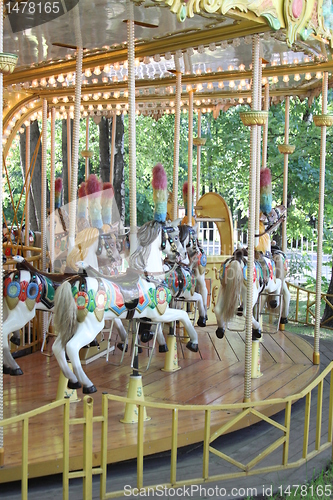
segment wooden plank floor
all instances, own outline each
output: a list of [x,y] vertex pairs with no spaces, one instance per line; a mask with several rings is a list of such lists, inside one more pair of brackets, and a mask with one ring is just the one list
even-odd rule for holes
[[[200,353],[193,353],[183,348],[178,340],[179,371],[170,374],[162,371],[165,355],[156,352],[149,371],[143,374],[144,395],[146,400],[185,404],[214,404],[239,402],[243,401],[244,381],[244,332],[228,332],[222,341],[215,337],[215,327],[198,328]],[[264,335],[261,352],[261,370],[264,376],[252,380],[252,401],[286,396],[300,391],[310,383],[318,373],[319,368],[312,365],[312,348],[301,336],[280,332],[273,335]],[[54,357],[47,357],[38,352],[19,359],[19,363],[24,372],[22,377],[4,376],[4,418],[19,414],[52,402],[55,398],[60,370]],[[33,477],[62,472],[62,412],[58,409],[32,420],[29,429],[29,476]],[[121,367],[113,366],[103,357],[83,367],[99,391],[93,395],[95,416],[101,415],[102,392],[126,396],[130,372],[130,356],[128,352]],[[124,405],[119,403],[109,403],[108,456],[109,464],[136,457],[136,425],[119,423],[124,414]],[[150,420],[144,423],[145,441],[145,453],[154,453],[170,449],[171,423],[171,412],[149,409]],[[16,480],[20,475],[21,453],[21,424],[5,429],[4,443],[5,451],[5,466],[0,471],[0,483]],[[180,412],[179,419],[178,441],[180,446],[200,442],[203,438],[204,413]],[[70,463],[72,471],[82,467],[82,446],[83,438],[82,425],[71,426],[70,441]],[[94,424],[94,465],[100,464],[100,424]],[[212,414],[212,427],[217,427],[231,418],[230,412],[217,412]],[[70,404],[71,417],[83,416],[82,392],[78,391],[80,402]],[[238,428],[252,424],[255,420],[250,418],[238,424]],[[119,360],[120,353],[110,356],[112,362]],[[146,363],[145,355],[141,355],[140,363]]]

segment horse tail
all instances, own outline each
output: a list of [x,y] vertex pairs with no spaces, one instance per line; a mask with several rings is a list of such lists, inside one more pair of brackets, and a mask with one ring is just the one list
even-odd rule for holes
[[243,284],[243,274],[242,269],[240,264],[236,259],[227,266],[225,270],[225,274],[221,282],[222,290],[222,308],[221,312],[223,320],[226,323],[232,319],[235,314],[237,307],[239,303],[239,298],[241,293],[241,289]]
[[60,337],[63,348],[65,348],[68,341],[72,338],[75,333],[77,325],[77,315],[76,304],[72,294],[71,286],[69,282],[65,281],[56,291],[54,301],[54,326],[56,331]]

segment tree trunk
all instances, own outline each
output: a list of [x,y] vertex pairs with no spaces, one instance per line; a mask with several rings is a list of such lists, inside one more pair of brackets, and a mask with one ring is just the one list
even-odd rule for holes
[[105,117],[102,117],[99,123],[99,148],[100,156],[99,154],[100,164],[100,175],[103,182],[108,182],[110,177],[110,123],[109,119]]
[[[42,143],[40,142],[34,170],[32,177],[29,200],[30,226],[32,231],[40,231],[41,217],[41,182],[42,160]],[[37,119],[30,124],[30,159],[35,151],[40,134],[40,132]],[[22,162],[25,166],[25,146],[24,148],[24,153],[21,149],[21,159],[24,155],[24,163]],[[23,144],[25,145],[25,139]]]
[[[321,321],[323,327],[332,327],[333,329],[333,297],[327,297],[328,302],[330,303],[332,307],[328,306],[330,305],[326,303],[324,313],[322,318]],[[330,283],[328,289],[327,294],[332,295],[333,295],[333,262],[332,264],[332,270]]]
[[67,149],[67,119],[63,119],[62,122],[62,161],[63,167],[62,171],[63,183],[63,200],[62,204],[65,205],[69,202],[68,195],[68,172]]
[[[115,197],[116,205],[118,209],[121,221],[125,224],[125,195],[124,172],[124,120],[122,114],[116,117],[116,127],[115,146],[114,169],[113,185],[115,193]],[[113,214],[113,219],[114,223],[118,218]]]

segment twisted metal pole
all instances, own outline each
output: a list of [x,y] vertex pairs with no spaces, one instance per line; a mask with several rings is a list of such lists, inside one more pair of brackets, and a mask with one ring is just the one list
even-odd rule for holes
[[[200,173],[201,165],[201,146],[199,143],[197,146],[197,172],[196,193],[196,202],[197,204],[200,197],[200,179],[201,171]],[[202,137],[201,136],[201,111],[202,110],[198,109],[198,138]]]
[[[89,116],[87,116],[86,119],[86,151],[90,150],[89,149]],[[85,161],[85,179],[86,181],[89,175],[89,158],[90,157],[86,156]]]
[[188,225],[192,227],[192,186],[193,182],[192,177],[193,170],[192,166],[193,158],[193,88],[189,92],[189,106],[188,129],[189,129],[188,136],[188,203],[187,207],[188,219]]
[[[314,344],[313,363],[317,365],[320,364],[319,339],[320,339],[320,325],[321,285],[322,261],[323,228],[324,202],[325,172],[326,140],[326,125],[321,125],[321,132],[320,162],[319,183],[319,195],[318,218],[317,250],[316,288],[315,315]],[[328,81],[328,72],[325,72],[323,76],[322,89],[322,115],[327,115],[327,103]]]
[[[260,179],[261,157],[260,153],[261,147],[261,126],[257,126],[257,135],[256,158],[256,189],[255,212],[255,234],[259,235],[259,226],[260,204]],[[258,86],[257,109],[259,111],[261,111],[262,107],[262,60],[260,57],[259,61],[258,76]],[[258,235],[255,239],[255,247],[258,245],[259,241]]]
[[51,107],[51,151],[50,174],[50,223],[49,240],[50,262],[50,269],[52,273],[54,269],[54,221],[55,199],[55,107]]
[[137,248],[136,236],[137,217],[136,194],[136,132],[135,115],[136,111],[135,106],[135,31],[133,6],[132,2],[128,2],[127,38],[128,60],[128,103],[129,107],[128,111],[129,133],[129,178],[130,200],[130,244],[131,254]]
[[[263,137],[262,158],[262,169],[266,168],[267,164],[267,158],[268,136],[268,117],[267,120],[263,126]],[[269,83],[265,84],[264,95],[264,111],[269,111]]]
[[180,127],[180,106],[182,87],[181,88],[182,75],[181,75],[179,58],[176,54],[174,58],[175,63],[176,73],[176,87],[175,118],[174,141],[174,152],[173,175],[173,187],[172,210],[172,219],[174,220],[178,218],[178,184],[179,162],[179,149]]
[[[0,420],[3,420],[3,372],[2,368],[3,364],[3,302],[1,299],[0,304],[0,379]],[[3,132],[3,74],[0,72],[0,145],[0,157],[2,162],[3,154],[3,146],[2,142]],[[0,2],[0,53],[3,53],[3,2]],[[4,450],[3,427],[0,427],[0,467],[4,465]],[[2,207],[3,197],[3,190],[2,173],[1,171],[0,180],[0,201]],[[3,248],[1,244],[0,267],[0,275],[3,276]],[[3,280],[1,279],[0,289],[1,297],[3,297]],[[0,212],[0,225],[2,229],[3,221],[2,209]]]
[[[250,146],[250,165],[249,188],[249,209],[248,232],[248,252],[247,275],[246,314],[246,319],[245,323],[246,327],[245,340],[245,366],[244,389],[244,402],[250,401],[251,397],[251,375],[252,353],[252,326],[253,304],[253,280],[252,280],[254,264],[254,246],[255,224],[255,200],[256,178],[256,158],[257,136],[257,125],[251,125]],[[259,35],[254,35],[252,46],[252,111],[258,110],[258,93],[259,71]]]
[[46,271],[46,210],[47,212],[46,203],[47,181],[47,100],[43,98],[42,109],[42,168],[41,191],[41,241],[41,261],[42,271]]
[[25,204],[25,246],[29,246],[29,237],[30,223],[29,202],[29,198],[30,192],[29,188],[30,184],[30,173],[29,175],[30,167],[30,121],[26,128],[26,143],[25,166],[26,184],[25,191],[26,189]]
[[[284,162],[283,185],[283,204],[286,208],[287,206],[288,181],[288,167],[289,155],[284,153]],[[290,101],[290,97],[286,95],[285,102],[285,144],[289,144],[289,123]],[[283,252],[287,252],[287,221],[285,218],[282,224],[282,248]]]

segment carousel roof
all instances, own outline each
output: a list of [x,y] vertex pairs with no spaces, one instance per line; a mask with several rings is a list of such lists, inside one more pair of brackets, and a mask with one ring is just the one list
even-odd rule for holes
[[[322,72],[332,70],[331,41],[333,21],[332,0],[317,1],[291,0],[259,0],[255,2],[247,0],[187,0],[137,0],[132,2],[135,25],[136,49],[136,97],[138,112],[159,115],[164,112],[173,112],[176,79],[175,70],[181,71],[184,96],[182,104],[186,108],[188,88],[196,89],[194,106],[214,109],[249,101],[251,84],[252,41],[251,34],[260,33],[263,84],[269,83],[271,96],[275,99],[283,99],[285,95],[311,96],[320,93]],[[62,15],[44,16],[44,23],[36,25],[36,16],[18,16],[8,5],[4,25],[4,51],[19,56],[14,73],[4,76],[4,142],[30,118],[34,118],[41,107],[41,98],[47,98],[50,104],[56,107],[59,118],[73,111],[75,80],[75,50],[78,45],[84,47],[82,99],[81,114],[107,114],[127,112],[127,21],[129,14],[128,1],[102,0],[68,0],[60,3],[68,8],[68,12]]]

